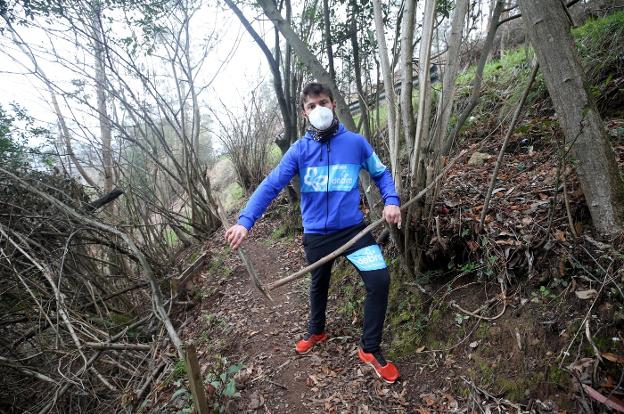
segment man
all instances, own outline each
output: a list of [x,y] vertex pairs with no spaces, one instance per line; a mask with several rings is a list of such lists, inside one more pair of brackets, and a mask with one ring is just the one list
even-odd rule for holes
[[[335,113],[335,103],[330,89],[319,83],[310,83],[304,87],[300,101],[302,116],[310,123],[306,135],[293,144],[283,157],[279,164],[258,187],[240,214],[238,223],[226,231],[226,239],[235,250],[239,247],[256,221],[263,213],[271,202],[296,174],[300,176],[301,208],[304,230],[303,243],[307,259],[311,264],[341,247],[365,227],[364,216],[360,209],[360,194],[358,186],[359,170],[363,168],[368,171],[380,190],[385,204],[383,216],[391,224],[401,224],[399,201],[390,172],[381,162],[366,139],[360,135],[347,130],[339,122]],[[400,374],[395,365],[385,360],[380,349],[380,345],[388,298],[389,273],[380,249],[369,233],[343,254],[356,268],[364,281],[367,293],[364,308],[364,324],[358,354],[361,360],[373,367],[379,377],[389,383],[394,383]],[[310,288],[310,310],[308,331],[295,347],[297,353],[306,354],[318,343],[326,341],[328,337],[325,331],[325,317],[332,261],[313,271]]]

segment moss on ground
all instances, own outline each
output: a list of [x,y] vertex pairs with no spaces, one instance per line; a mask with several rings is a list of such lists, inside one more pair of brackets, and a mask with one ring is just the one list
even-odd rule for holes
[[426,315],[423,310],[420,294],[410,289],[405,289],[409,284],[408,276],[403,274],[396,263],[390,266],[392,281],[390,287],[388,312],[386,325],[390,335],[386,336],[391,339],[388,355],[393,358],[398,358],[407,356],[414,353],[417,349],[423,345],[423,334],[427,321]]

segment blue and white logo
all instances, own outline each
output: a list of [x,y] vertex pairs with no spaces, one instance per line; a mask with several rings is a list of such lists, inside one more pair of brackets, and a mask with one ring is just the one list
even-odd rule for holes
[[306,192],[318,192],[325,191],[327,187],[328,176],[326,171],[326,167],[310,167],[306,169],[305,174],[301,191]]
[[387,267],[380,248],[378,245],[371,245],[356,251],[346,256],[349,261],[360,271],[369,271],[383,269]]
[[369,172],[371,176],[375,177],[379,175],[385,171],[386,167],[381,161],[379,157],[373,152],[369,158],[363,163],[363,167]]
[[350,191],[357,186],[357,183],[360,166],[355,164],[337,164],[329,166],[329,170],[326,166],[310,167],[306,168],[303,177],[303,183],[301,187],[302,192],[348,191]]

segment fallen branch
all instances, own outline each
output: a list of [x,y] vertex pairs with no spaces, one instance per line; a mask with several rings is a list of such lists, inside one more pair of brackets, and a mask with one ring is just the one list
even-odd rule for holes
[[603,359],[600,351],[597,347],[592,338],[589,325],[590,323],[590,319],[585,320],[585,332],[587,339],[591,346],[597,359],[600,363],[603,363]]
[[99,198],[88,204],[84,207],[85,212],[90,213],[115,200],[124,193],[122,189],[116,188],[110,192],[104,195]]
[[21,365],[14,361],[10,361],[10,360],[4,357],[0,356],[0,366],[4,366],[16,369],[27,375],[43,381],[52,383],[57,385],[57,381],[45,375],[34,370],[30,367]]
[[[339,256],[367,234],[384,222],[386,218],[380,218],[361,231],[348,242],[338,249],[308,266],[286,277],[271,283],[266,286],[269,291],[298,279],[306,275],[307,273],[332,260]],[[467,153],[464,149],[460,154],[451,161],[448,164],[427,186],[401,207],[401,212],[421,198],[434,187],[434,186],[448,171],[455,163]]]
[[583,388],[588,395],[595,400],[618,412],[624,412],[624,404],[612,397],[610,398],[606,397],[588,385],[582,384]]
[[503,308],[500,313],[495,316],[491,317],[489,317],[483,316],[475,312],[472,312],[464,309],[459,305],[456,303],[452,303],[452,306],[456,309],[466,314],[476,318],[478,319],[490,321],[498,319],[504,314],[506,310],[507,304],[505,299],[503,299]]
[[161,362],[150,374],[146,379],[142,385],[137,393],[137,400],[142,400],[149,387],[150,384],[165,367],[167,365],[166,362]]
[[192,264],[177,277],[177,284],[182,285],[189,279],[194,276],[197,272],[205,263],[207,257],[207,253],[205,252],[199,256]]
[[504,398],[500,398],[495,396],[483,388],[479,387],[471,380],[464,376],[459,377],[467,384],[476,392],[481,394],[488,399],[493,401],[499,405],[499,411],[500,409],[500,405],[505,405],[514,408],[518,412],[522,412],[522,407],[518,404]]
[[139,344],[117,343],[106,343],[90,342],[86,342],[82,345],[89,348],[101,350],[138,350],[147,351],[151,350],[152,346],[145,344]]

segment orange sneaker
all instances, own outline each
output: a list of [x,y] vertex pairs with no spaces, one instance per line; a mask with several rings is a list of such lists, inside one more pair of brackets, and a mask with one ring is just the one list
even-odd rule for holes
[[328,339],[328,335],[324,332],[319,334],[312,334],[308,333],[303,337],[305,338],[301,340],[296,344],[295,351],[299,354],[306,354],[313,348],[316,343],[320,343],[325,341]]
[[367,353],[362,350],[362,348],[358,348],[358,356],[362,361],[372,367],[378,377],[387,383],[392,384],[399,378],[399,372],[396,366],[392,363],[386,361],[380,351],[373,353]]

